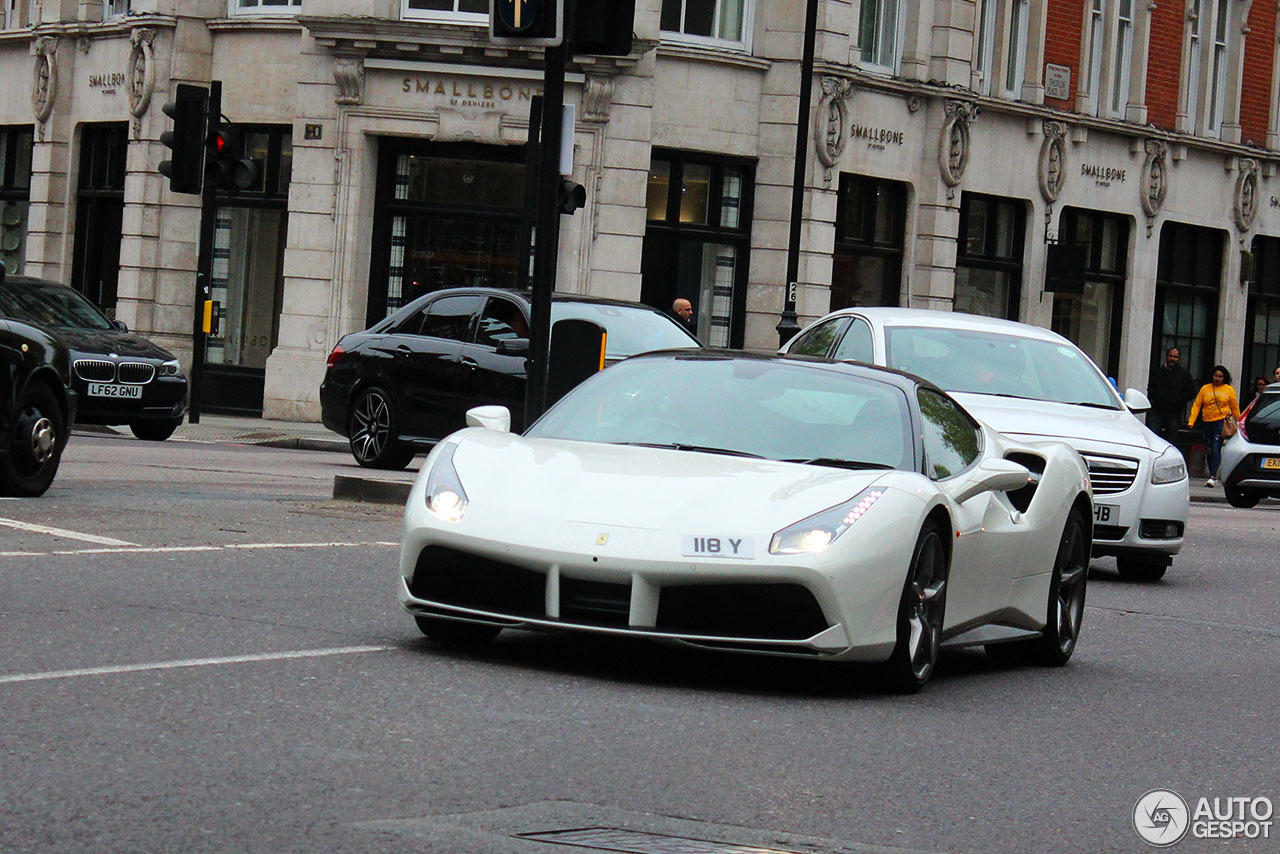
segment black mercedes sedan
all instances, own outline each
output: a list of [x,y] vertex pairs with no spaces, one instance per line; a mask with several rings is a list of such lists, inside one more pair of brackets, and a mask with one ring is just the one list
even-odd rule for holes
[[[70,357],[66,346],[46,331],[0,316],[0,496],[39,496],[47,490],[55,478],[76,410],[76,393],[71,389]],[[0,265],[0,287],[3,283],[3,269]]]
[[72,381],[79,398],[77,424],[128,425],[136,437],[147,440],[166,440],[183,421],[187,408],[188,382],[176,357],[139,334],[131,333],[122,323],[112,320],[75,290],[54,281],[22,276],[8,276],[0,285],[0,316],[46,329],[62,340],[71,352]]
[[[490,404],[505,405],[512,412],[512,429],[522,429],[531,306],[528,292],[478,287],[445,289],[422,296],[366,330],[344,336],[329,355],[327,371],[319,391],[324,425],[349,440],[353,456],[361,466],[389,469],[404,468],[416,453],[427,451],[436,441],[465,426],[465,412],[472,407]],[[555,294],[552,303],[552,323],[567,319],[592,320],[606,330],[605,360],[607,365],[632,355],[659,349],[700,348],[699,342],[668,315],[641,303],[579,295]]]

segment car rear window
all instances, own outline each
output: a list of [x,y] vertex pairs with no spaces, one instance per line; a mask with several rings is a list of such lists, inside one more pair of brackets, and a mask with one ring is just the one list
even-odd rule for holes
[[1274,429],[1280,429],[1280,392],[1264,392],[1252,409],[1248,419],[1250,425],[1262,426]]

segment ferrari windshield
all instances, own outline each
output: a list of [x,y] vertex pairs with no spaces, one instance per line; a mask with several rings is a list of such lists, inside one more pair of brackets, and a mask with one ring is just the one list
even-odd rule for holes
[[763,359],[700,355],[637,358],[608,368],[576,388],[526,432],[532,437],[651,446],[821,464],[914,470],[914,447],[907,398],[897,386],[826,367]]
[[914,327],[889,327],[886,331],[887,361],[890,366],[919,376],[950,392],[990,394],[1116,409],[1121,408],[1116,394],[1089,358],[1075,347],[1065,343],[980,330]]
[[46,284],[38,282],[11,282],[0,287],[0,315],[47,328],[60,329],[75,329],[108,330],[113,328],[106,316],[79,293],[69,288],[56,284]]
[[568,319],[583,319],[595,322],[606,329],[606,358],[611,360],[624,358],[640,353],[664,349],[695,348],[700,346],[698,342],[669,318],[652,309],[607,303],[562,301],[558,300],[552,303],[552,322]]

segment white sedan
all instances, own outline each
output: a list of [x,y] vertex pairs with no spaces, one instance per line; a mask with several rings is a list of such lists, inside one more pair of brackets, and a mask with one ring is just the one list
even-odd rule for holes
[[1085,353],[1065,338],[1046,329],[1022,323],[953,312],[874,307],[842,309],[819,319],[782,348],[789,354],[856,360],[906,370],[940,386],[985,423],[1020,440],[1056,439],[1070,443],[1086,458],[1095,496],[1092,555],[1115,555],[1120,575],[1139,580],[1159,580],[1182,547],[1189,506],[1189,483],[1185,461],[1177,448],[1154,434],[1133,414],[1151,408],[1144,393],[1129,388],[1122,397]]
[[467,414],[472,427],[451,435],[430,453],[406,503],[399,598],[425,634],[441,641],[485,641],[507,628],[577,631],[658,639],[714,649],[844,661],[879,662],[891,687],[912,692],[929,680],[941,645],[985,645],[992,654],[1064,665],[1076,646],[1084,604],[1092,511],[1087,471],[1078,454],[1062,442],[1014,442],[976,421],[945,393],[908,375],[871,367],[716,351],[694,354],[667,352],[629,359],[596,375],[567,395],[522,436],[508,432],[509,415],[503,407],[480,407]]

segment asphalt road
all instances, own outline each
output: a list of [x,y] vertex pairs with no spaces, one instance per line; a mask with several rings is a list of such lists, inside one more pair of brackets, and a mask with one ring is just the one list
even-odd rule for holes
[[[447,648],[424,641],[394,600],[398,509],[330,500],[333,476],[354,471],[346,455],[240,446],[76,436],[54,488],[43,498],[0,503],[0,850],[55,852],[243,851],[252,852],[701,852],[996,851],[1141,851],[1130,817],[1143,792],[1165,786],[1187,797],[1280,796],[1276,734],[1280,677],[1280,509],[1193,505],[1188,547],[1161,584],[1122,583],[1109,560],[1095,561],[1081,646],[1065,670],[998,666],[979,652],[947,653],[926,692],[913,697],[882,696],[861,672],[811,663],[728,656],[641,644],[510,633],[483,649]],[[1184,840],[1175,850],[1276,850],[1275,833],[1265,842]]]

